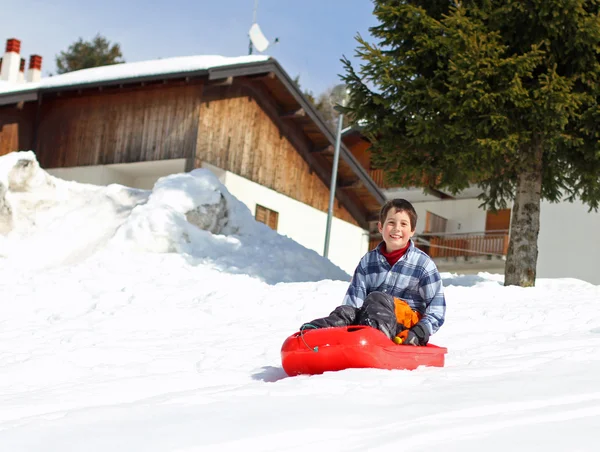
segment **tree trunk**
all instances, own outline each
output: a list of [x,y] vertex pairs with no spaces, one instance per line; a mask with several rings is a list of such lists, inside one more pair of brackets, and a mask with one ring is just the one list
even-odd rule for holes
[[540,224],[540,215],[542,172],[542,153],[541,146],[537,146],[535,162],[518,176],[515,198],[512,211],[510,239],[505,270],[505,286],[512,285],[527,287],[535,285],[537,259],[538,255],[538,239]]

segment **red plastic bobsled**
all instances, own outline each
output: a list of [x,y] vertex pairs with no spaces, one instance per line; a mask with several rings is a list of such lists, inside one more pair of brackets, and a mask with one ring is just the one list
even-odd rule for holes
[[327,328],[310,330],[295,333],[286,339],[282,346],[281,353],[283,370],[290,376],[305,374],[320,374],[327,371],[337,371],[349,368],[372,368],[413,370],[420,366],[443,367],[447,349],[430,344],[422,346],[397,345],[384,334],[375,328],[364,326],[350,326],[346,327]]

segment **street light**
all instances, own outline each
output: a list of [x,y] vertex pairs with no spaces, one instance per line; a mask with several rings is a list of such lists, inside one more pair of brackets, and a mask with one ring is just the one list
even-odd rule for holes
[[328,257],[330,238],[331,227],[335,197],[335,193],[340,149],[344,115],[339,106],[345,107],[347,105],[349,98],[349,90],[347,86],[343,84],[341,84],[334,87],[331,93],[329,100],[333,107],[339,112],[338,123],[335,146],[330,187],[330,194],[326,230],[324,250],[323,256]]

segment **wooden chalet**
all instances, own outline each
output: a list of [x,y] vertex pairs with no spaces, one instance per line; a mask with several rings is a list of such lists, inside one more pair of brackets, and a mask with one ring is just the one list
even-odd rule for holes
[[[215,65],[207,68],[124,77],[106,77],[100,80],[73,83],[68,73],[8,91],[0,89],[0,155],[17,150],[33,150],[42,168],[51,169],[179,159],[185,159],[186,171],[201,167],[204,162],[243,177],[324,212],[328,210],[335,135],[276,60],[264,57],[233,64]],[[365,167],[346,146],[341,145],[334,216],[367,230],[375,220],[385,197]],[[110,74],[111,66],[100,68]]]

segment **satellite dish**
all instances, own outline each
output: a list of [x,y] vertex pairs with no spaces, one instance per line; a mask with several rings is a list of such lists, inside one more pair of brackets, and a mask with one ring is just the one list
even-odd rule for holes
[[[249,45],[249,55],[252,55],[254,48],[259,52],[264,52],[271,44],[262,32],[257,22],[257,18],[258,0],[255,0],[254,6],[253,17],[253,23],[249,31],[249,36],[250,40]],[[280,39],[276,38],[275,39],[272,44],[278,43]]]
[[270,44],[268,40],[264,35],[261,30],[258,24],[254,23],[251,27],[249,31],[249,36],[252,44],[255,49],[260,52],[264,52],[268,48]]

